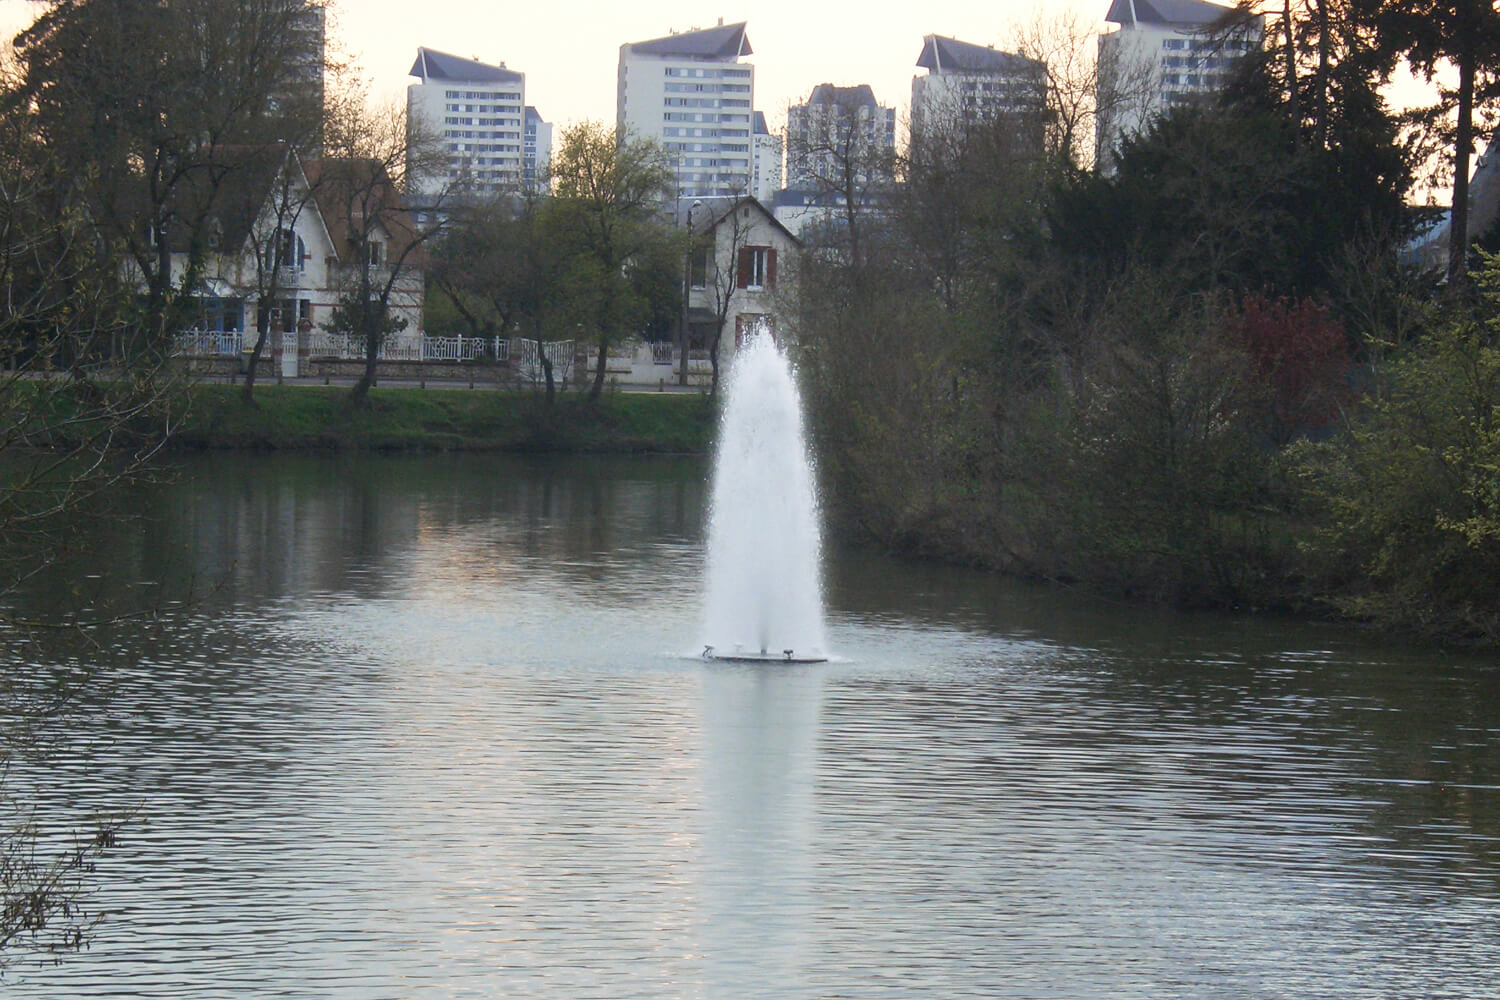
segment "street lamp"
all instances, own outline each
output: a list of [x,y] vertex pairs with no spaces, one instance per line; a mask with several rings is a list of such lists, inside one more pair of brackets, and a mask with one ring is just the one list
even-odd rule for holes
[[694,250],[693,233],[693,211],[701,206],[701,201],[695,200],[688,208],[686,215],[686,228],[687,236],[683,275],[681,311],[678,334],[678,347],[679,362],[678,380],[680,386],[688,385],[689,302],[691,290],[691,273]]

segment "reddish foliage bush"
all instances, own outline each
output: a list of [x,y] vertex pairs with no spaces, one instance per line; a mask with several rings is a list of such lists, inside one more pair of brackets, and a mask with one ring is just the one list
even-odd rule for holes
[[1290,304],[1285,298],[1271,299],[1257,295],[1246,298],[1237,322],[1238,330],[1265,390],[1270,433],[1279,444],[1324,425],[1336,413],[1347,392],[1346,380],[1350,364],[1350,351],[1342,322],[1333,317],[1325,304],[1305,299]]

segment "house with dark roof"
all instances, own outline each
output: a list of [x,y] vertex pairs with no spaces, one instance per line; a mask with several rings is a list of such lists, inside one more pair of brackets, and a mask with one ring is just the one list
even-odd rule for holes
[[1205,0],[1112,0],[1104,20],[1116,27],[1099,37],[1098,115],[1096,121],[1096,166],[1105,173],[1112,169],[1114,157],[1123,139],[1148,127],[1152,120],[1173,108],[1204,99],[1222,89],[1232,74],[1235,61],[1260,48],[1264,35],[1264,18]]
[[634,136],[659,141],[672,159],[679,197],[687,198],[746,194],[753,176],[754,65],[741,61],[752,53],[744,22],[727,25],[721,24],[620,46],[617,93],[617,126]]
[[[299,158],[287,145],[229,150],[222,157],[224,171],[213,185],[197,184],[185,188],[178,216],[203,219],[196,236],[179,227],[168,231],[174,280],[180,285],[190,263],[189,239],[204,240],[207,250],[197,291],[194,324],[179,336],[179,350],[196,354],[235,354],[251,348],[263,334],[272,338],[262,356],[269,357],[286,345],[281,371],[296,375],[299,358],[318,353],[320,341],[328,340],[327,324],[350,285],[350,271],[366,266],[396,279],[391,311],[407,322],[403,337],[421,337],[423,276],[420,256],[413,251],[418,234],[394,185],[374,174],[378,167],[356,161]],[[204,199],[195,209],[185,203],[198,198]],[[356,197],[349,193],[356,188],[369,193]]]

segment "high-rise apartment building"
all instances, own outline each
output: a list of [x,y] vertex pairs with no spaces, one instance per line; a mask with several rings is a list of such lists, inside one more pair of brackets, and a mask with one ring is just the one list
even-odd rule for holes
[[776,193],[782,186],[783,170],[782,166],[783,148],[781,137],[770,132],[764,114],[755,110],[752,122],[752,174],[750,194],[765,205],[769,206]]
[[672,34],[666,37],[621,45],[618,65],[617,124],[635,136],[660,141],[673,160],[678,197],[730,196],[748,193],[752,180],[752,117],[755,67],[739,60],[752,53],[744,22]]
[[[787,189],[806,192],[820,192],[852,167],[855,175],[851,179],[863,186],[890,180],[895,151],[895,108],[880,105],[869,85],[842,87],[824,83],[814,87],[806,102],[789,108],[787,126]],[[843,187],[839,181],[832,186]]]
[[408,128],[424,128],[440,141],[445,154],[443,166],[436,172],[414,178],[413,187],[419,196],[430,196],[442,189],[457,189],[483,195],[516,189],[524,179],[525,75],[509,69],[420,47],[410,74],[420,80],[408,87]]
[[544,120],[533,106],[525,107],[525,121],[523,159],[523,181],[528,190],[540,190],[547,185],[552,143],[552,125]]
[[929,72],[912,78],[911,130],[916,137],[924,128],[975,123],[1004,118],[1013,122],[1021,135],[1040,146],[1046,95],[1046,65],[1038,60],[942,36],[927,35],[916,65]]
[[[285,88],[274,97],[275,104],[294,115],[305,115],[308,122],[320,120],[325,98],[326,9],[320,5],[310,5],[303,0],[291,10],[291,30]],[[317,136],[308,145],[315,149],[320,143]]]
[[1144,129],[1161,114],[1222,89],[1236,60],[1261,47],[1265,26],[1261,17],[1246,17],[1229,8],[1206,0],[1113,0],[1104,20],[1118,27],[1098,37],[1099,92],[1096,143],[1096,166],[1108,172],[1121,140]]

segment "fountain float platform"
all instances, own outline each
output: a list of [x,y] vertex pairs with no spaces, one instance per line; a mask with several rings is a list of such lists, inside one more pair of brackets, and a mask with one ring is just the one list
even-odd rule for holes
[[725,653],[716,652],[713,646],[706,646],[701,655],[704,660],[724,662],[751,663],[775,663],[806,664],[827,662],[827,656],[797,655],[794,650],[788,649],[777,652],[767,651],[750,652],[741,650]]

